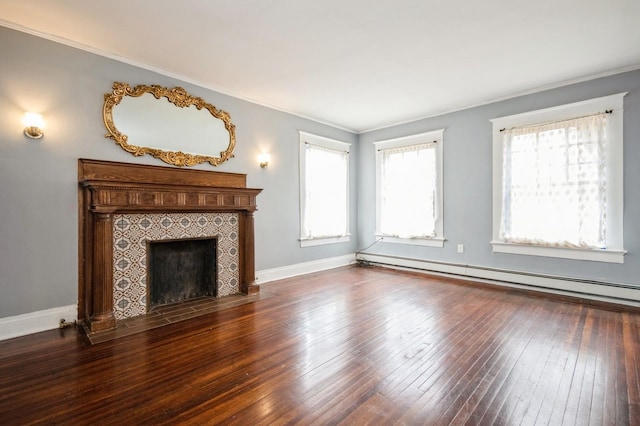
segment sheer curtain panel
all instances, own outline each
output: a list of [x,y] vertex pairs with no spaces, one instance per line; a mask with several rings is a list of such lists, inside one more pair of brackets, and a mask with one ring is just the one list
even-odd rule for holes
[[607,176],[607,113],[602,113],[574,119],[545,124],[503,130],[503,189],[500,237],[503,241],[508,242],[560,247],[587,248],[606,248]]
[[386,236],[393,236],[403,238],[433,238],[436,234],[437,205],[436,158],[436,143],[431,142],[421,144],[380,150],[381,160],[381,177],[380,194],[381,198],[379,227],[378,234]]
[[304,147],[305,151],[305,179],[303,199],[301,239],[308,239],[341,236],[348,235],[347,213],[348,209],[348,152],[306,143]]

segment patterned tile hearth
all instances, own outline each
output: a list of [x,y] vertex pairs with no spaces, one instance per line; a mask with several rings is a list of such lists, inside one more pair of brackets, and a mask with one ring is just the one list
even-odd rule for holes
[[238,213],[160,213],[158,214],[114,214],[113,237],[114,285],[113,290],[113,308],[116,319],[121,320],[147,314],[147,253],[149,241],[186,239],[184,238],[217,237],[217,296],[222,297],[239,293],[239,243],[238,238],[239,226]]
[[255,295],[248,296],[243,294],[236,294],[220,298],[210,297],[204,297],[168,305],[156,307],[145,315],[119,320],[115,329],[92,333],[86,330],[84,334],[91,344],[96,344],[136,334],[156,328],[192,319],[223,310],[259,301],[274,296],[265,292],[261,292]]

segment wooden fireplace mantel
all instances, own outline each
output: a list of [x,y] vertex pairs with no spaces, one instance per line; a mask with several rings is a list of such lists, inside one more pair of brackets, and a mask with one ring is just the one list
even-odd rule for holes
[[263,190],[246,188],[246,175],[242,174],[152,166],[94,160],[78,159],[79,201],[79,286],[78,319],[86,324],[92,333],[116,327],[116,322],[113,312],[113,214],[120,213],[212,212],[237,212],[239,219],[239,232],[240,290],[247,294],[255,294],[260,290],[255,281],[254,233],[253,213],[256,209],[256,197]]

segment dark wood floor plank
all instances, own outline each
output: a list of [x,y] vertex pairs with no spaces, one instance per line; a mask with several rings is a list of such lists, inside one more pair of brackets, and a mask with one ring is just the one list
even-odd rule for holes
[[553,404],[561,390],[563,378],[571,353],[572,348],[565,336],[572,336],[579,324],[579,315],[571,315],[570,311],[574,310],[572,306],[562,305],[556,305],[553,315],[549,317],[554,332],[553,347],[544,367],[544,376],[540,377],[534,390],[530,403],[522,420],[522,424],[551,424],[551,417],[553,409]]
[[[548,316],[550,326],[544,331],[536,335],[536,339],[531,341],[526,350],[527,353],[534,353],[535,355],[529,364],[524,367],[525,373],[521,377],[521,381],[515,385],[515,391],[509,398],[514,401],[504,423],[509,424],[520,422],[524,424],[535,424],[537,420],[542,423],[542,419],[538,417],[538,411],[537,406],[541,405],[544,395],[549,391],[553,392],[553,382],[558,380],[562,371],[562,361],[559,368],[557,362],[563,358],[556,351],[562,340],[560,338],[565,332],[564,324],[556,319],[550,310]],[[525,415],[530,408],[536,415],[529,418]],[[553,376],[557,379],[552,380]]]
[[[460,398],[460,392],[469,385],[478,365],[481,365],[482,354],[486,353],[495,338],[493,323],[501,324],[506,320],[505,311],[491,310],[469,329],[470,334],[461,334],[465,338],[454,346],[457,350],[446,360],[439,360],[435,362],[440,368],[419,386],[425,392],[416,402],[411,409],[407,411],[401,420],[410,422],[425,418],[437,419],[444,422],[449,423],[454,415],[455,407],[451,409],[455,401],[465,397]],[[464,376],[470,373],[471,378]],[[450,415],[445,415],[448,410]]]
[[557,392],[555,398],[551,401],[547,400],[547,403],[553,403],[549,420],[549,424],[562,424],[569,400],[572,396],[572,384],[576,375],[576,367],[578,360],[580,347],[586,319],[586,308],[582,307],[569,314],[574,318],[575,323],[568,331],[563,342],[566,349],[564,362],[561,376],[557,382]]
[[[194,318],[184,306],[167,309],[173,314],[190,316],[187,320],[92,345],[77,329],[57,330],[0,342],[0,425],[51,424],[256,424],[260,425],[317,424],[365,425],[406,424],[524,424],[592,424],[639,425],[640,417],[640,314],[530,296],[510,290],[499,290],[457,280],[375,268],[344,267],[262,285],[263,296],[248,304],[237,300],[220,301],[214,309],[199,307],[205,314]],[[132,321],[133,328],[144,321]]]
[[[566,405],[563,417],[563,424],[578,424],[580,412],[580,409],[588,411],[590,407],[586,407],[585,394],[589,393],[592,389],[591,380],[592,375],[591,366],[592,354],[590,350],[594,325],[594,319],[588,308],[585,313],[586,317],[582,332],[581,341],[570,387],[569,396]],[[584,422],[581,424],[589,424]],[[581,401],[583,404],[581,408]]]
[[[632,419],[636,419],[637,423],[640,424],[640,394],[640,316],[622,313],[622,338],[623,342],[616,341],[620,353],[624,358],[625,361],[620,372],[617,376],[616,389],[616,414],[617,418],[627,415]],[[624,400],[625,387],[627,395],[627,401]]]
[[[607,377],[608,377],[609,353],[610,348],[607,342],[607,337],[611,332],[608,312],[595,312],[598,318],[599,324],[594,331],[595,338],[594,340],[595,346],[599,349],[594,353],[593,368],[594,374],[588,421],[588,425],[594,425],[613,424],[613,422],[605,423],[605,417],[604,406],[606,399],[606,394],[612,391],[608,388]],[[615,421],[615,418],[611,420]]]
[[451,420],[451,424],[463,424],[480,420],[482,414],[476,410],[481,399],[490,392],[492,388],[497,389],[496,383],[501,378],[501,371],[509,371],[504,367],[510,364],[509,358],[518,359],[512,355],[512,351],[502,348],[515,346],[514,340],[521,336],[529,335],[531,328],[536,324],[535,317],[531,316],[523,318],[516,318],[514,309],[513,315],[503,324],[503,328],[496,330],[497,334],[494,341],[493,350],[483,365],[477,371],[476,375],[470,382],[471,386],[463,381],[460,381],[461,395],[465,399],[459,403],[450,405],[449,411],[455,414]]
[[[414,396],[421,398],[427,390],[431,388],[449,369],[456,365],[452,362],[463,356],[465,348],[479,340],[478,332],[480,325],[485,323],[490,311],[484,312],[473,324],[465,320],[465,316],[458,311],[459,307],[449,309],[447,314],[441,313],[436,329],[437,333],[429,339],[424,339],[427,344],[425,349],[415,356],[416,362],[413,368],[409,370],[411,374],[405,384],[404,389],[398,389],[398,399],[409,401],[414,400]],[[467,313],[472,315],[474,311],[471,305]]]
[[[541,305],[529,310],[526,316],[515,315],[511,322],[518,325],[521,330],[512,341],[506,344],[500,349],[507,354],[507,358],[500,366],[491,385],[477,404],[477,409],[470,416],[465,424],[471,425],[480,424],[493,424],[500,413],[505,404],[509,402],[508,396],[522,371],[522,359],[537,329],[537,324],[545,318],[547,312]],[[529,326],[522,327],[523,323]]]

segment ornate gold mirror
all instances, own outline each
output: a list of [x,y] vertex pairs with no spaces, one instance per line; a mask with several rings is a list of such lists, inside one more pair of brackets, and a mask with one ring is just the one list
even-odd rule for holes
[[[133,88],[125,83],[114,82],[112,93],[106,93],[104,97],[103,118],[108,133],[104,136],[113,140],[121,147],[135,156],[149,154],[169,164],[177,166],[191,166],[206,162],[216,166],[232,157],[235,146],[235,127],[231,122],[229,114],[206,102],[202,98],[192,96],[181,87],[167,88],[155,85],[138,85]],[[157,102],[165,97],[168,102]]]

